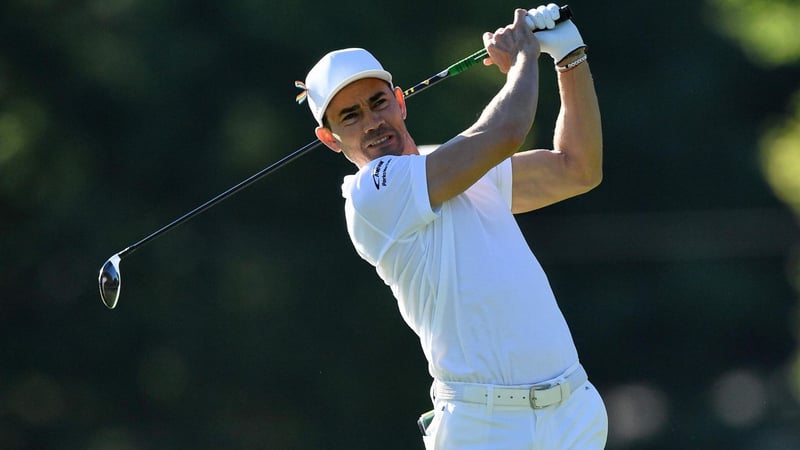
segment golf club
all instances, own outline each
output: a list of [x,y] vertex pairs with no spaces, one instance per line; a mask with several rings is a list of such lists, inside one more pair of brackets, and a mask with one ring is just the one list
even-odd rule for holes
[[[118,302],[121,286],[120,264],[123,259],[151,241],[203,212],[209,208],[230,197],[272,172],[284,166],[322,144],[318,139],[291,153],[223,192],[137,242],[110,257],[101,267],[99,274],[99,289],[102,302],[110,309],[114,309]],[[444,70],[404,91],[404,96],[408,98],[450,77],[460,74],[476,64],[482,62],[488,55],[486,49],[482,49],[451,65]],[[555,22],[559,23],[572,18],[571,10],[566,5],[560,8],[560,18]]]

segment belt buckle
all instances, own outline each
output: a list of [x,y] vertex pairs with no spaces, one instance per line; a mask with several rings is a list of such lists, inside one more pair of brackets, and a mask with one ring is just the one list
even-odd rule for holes
[[549,389],[549,387],[545,388],[539,386],[535,386],[530,388],[529,397],[530,404],[533,409],[540,409],[545,407],[545,405],[540,405],[537,403],[540,399],[537,396],[537,392],[540,392],[544,390]]
[[535,386],[530,388],[529,400],[532,408],[535,409],[540,409],[567,401],[571,394],[570,383],[566,381],[555,385],[541,386]]

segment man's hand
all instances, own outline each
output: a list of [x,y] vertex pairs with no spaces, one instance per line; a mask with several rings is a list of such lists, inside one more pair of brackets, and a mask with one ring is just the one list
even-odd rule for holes
[[484,60],[484,65],[496,64],[502,73],[507,73],[516,62],[518,55],[523,52],[537,59],[540,52],[539,43],[534,36],[526,22],[527,11],[523,9],[516,9],[513,23],[492,33],[486,32],[483,36],[483,41],[489,57]]
[[551,3],[546,6],[542,5],[534,9],[529,10],[526,19],[526,23],[535,33],[536,37],[539,41],[541,47],[541,51],[550,55],[556,64],[572,52],[578,49],[586,46],[577,28],[571,20],[568,20],[556,25],[555,21],[560,17],[560,13],[558,5]]

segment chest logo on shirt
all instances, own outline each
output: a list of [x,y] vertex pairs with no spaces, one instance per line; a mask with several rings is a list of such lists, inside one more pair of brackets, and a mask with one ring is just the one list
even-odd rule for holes
[[372,176],[373,181],[376,188],[378,191],[383,185],[383,187],[387,186],[387,173],[391,160],[380,160],[373,171]]

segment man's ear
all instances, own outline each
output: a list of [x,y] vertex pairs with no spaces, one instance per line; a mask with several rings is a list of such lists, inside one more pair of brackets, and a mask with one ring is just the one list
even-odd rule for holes
[[405,101],[405,97],[401,88],[396,86],[394,89],[394,94],[397,100],[401,110],[403,120],[405,120],[407,115],[406,105]]
[[315,133],[318,139],[325,145],[330,149],[338,153],[341,152],[341,147],[338,142],[333,135],[330,129],[320,126],[315,129]]

